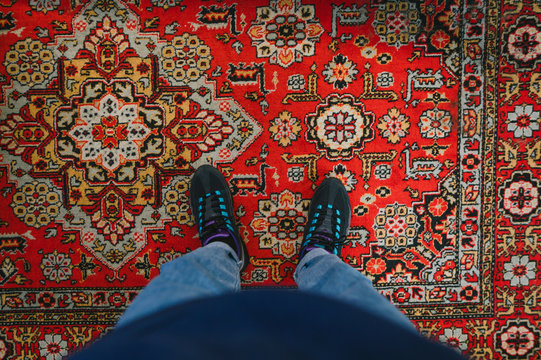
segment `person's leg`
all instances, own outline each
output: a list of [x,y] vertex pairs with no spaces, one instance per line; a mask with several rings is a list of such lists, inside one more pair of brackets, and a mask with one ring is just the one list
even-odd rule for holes
[[306,253],[299,263],[294,276],[300,291],[307,291],[343,300],[359,307],[365,311],[382,317],[399,326],[417,333],[416,328],[408,318],[373,287],[371,281],[358,271],[342,261],[339,257],[323,249],[313,249]]
[[339,258],[341,248],[346,241],[351,218],[351,207],[348,194],[340,179],[326,178],[318,187],[313,196],[310,206],[307,223],[299,256],[300,260],[294,276],[300,291],[307,291],[329,296],[349,302],[360,307],[368,312],[380,315],[398,325],[416,332],[415,326],[395,307],[373,287],[371,281]]
[[203,165],[197,169],[191,180],[190,187],[190,204],[202,247],[175,260],[163,265],[161,274],[149,284],[136,298],[133,303],[122,316],[117,326],[124,326],[129,323],[160,310],[190,300],[206,296],[218,295],[225,292],[238,291],[240,287],[240,273],[247,265],[249,261],[247,249],[240,235],[235,221],[232,197],[225,179],[217,169],[209,165]]
[[137,296],[121,317],[116,327],[120,327],[171,306],[202,297],[218,295],[222,293],[240,291],[240,272],[241,264],[234,250],[228,245],[222,242],[215,242],[182,256],[162,266],[161,274],[150,282]]

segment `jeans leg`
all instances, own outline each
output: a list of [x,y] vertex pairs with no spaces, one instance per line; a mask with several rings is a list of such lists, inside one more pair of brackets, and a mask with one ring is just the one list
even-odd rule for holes
[[240,263],[234,250],[227,244],[220,242],[213,242],[163,265],[159,276],[152,280],[137,296],[118,321],[117,328],[148,315],[159,311],[170,306],[198,298],[222,294],[222,293],[240,291]]
[[313,249],[307,253],[299,263],[294,276],[298,286],[299,290],[311,292],[339,299],[357,306],[367,312],[384,318],[399,326],[417,333],[415,326],[405,315],[374,288],[371,281],[358,271],[342,261],[338,256],[329,253],[322,249]]

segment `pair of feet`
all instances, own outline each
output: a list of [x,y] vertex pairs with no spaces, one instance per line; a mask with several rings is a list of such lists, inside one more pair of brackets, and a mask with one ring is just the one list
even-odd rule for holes
[[[204,246],[212,242],[219,241],[226,243],[234,249],[242,264],[241,271],[245,269],[249,261],[247,248],[240,235],[234,219],[234,213],[232,197],[226,180],[217,169],[209,165],[202,165],[193,175],[190,187],[190,196],[191,206],[202,244]],[[308,252],[315,248],[321,248],[331,253],[339,255],[341,247],[345,242],[350,223],[351,213],[349,198],[345,188],[340,180],[333,178],[326,178],[317,188],[312,199],[299,256],[300,260]]]

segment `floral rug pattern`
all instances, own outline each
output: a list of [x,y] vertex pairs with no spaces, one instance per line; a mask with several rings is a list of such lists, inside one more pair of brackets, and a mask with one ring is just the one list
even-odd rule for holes
[[107,332],[144,285],[159,273],[162,264],[200,247],[188,203],[189,177],[199,165],[212,163],[225,175],[234,196],[235,214],[250,254],[250,264],[242,274],[243,287],[291,287],[311,195],[324,176],[339,177],[350,194],[353,212],[352,225],[342,259],[371,279],[378,290],[410,317],[422,332],[475,359],[537,359],[540,353],[541,231],[540,213],[541,173],[541,6],[536,2],[428,1],[361,1],[260,0],[252,2],[159,0],[4,0],[0,4],[0,226],[0,359],[58,359]]

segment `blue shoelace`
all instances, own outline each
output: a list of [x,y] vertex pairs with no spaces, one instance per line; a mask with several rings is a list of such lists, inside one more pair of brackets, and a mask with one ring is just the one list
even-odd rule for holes
[[[340,216],[340,209],[334,209],[330,203],[328,204],[325,210],[321,204],[317,206],[312,222],[308,224],[309,228],[302,247],[305,251],[301,254],[301,258],[306,251],[315,248],[322,248],[334,254],[338,255],[340,247],[346,242],[346,235],[340,236],[342,222]],[[330,234],[323,231],[315,231],[320,227],[328,229],[333,229],[334,233]]]
[[[227,211],[226,203],[224,198],[219,190],[208,193],[203,196],[198,198],[198,229],[201,236],[203,245],[206,245],[214,234],[220,233],[220,230],[225,230],[234,238],[235,231],[232,224],[230,215]],[[209,207],[216,214],[203,222],[205,213]]]

